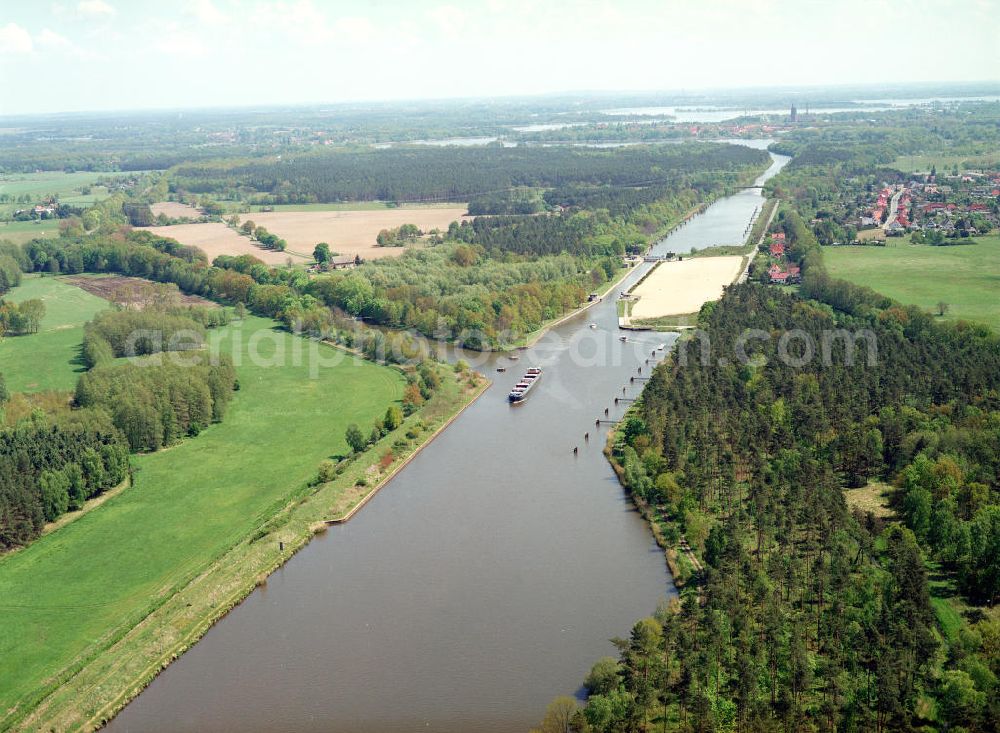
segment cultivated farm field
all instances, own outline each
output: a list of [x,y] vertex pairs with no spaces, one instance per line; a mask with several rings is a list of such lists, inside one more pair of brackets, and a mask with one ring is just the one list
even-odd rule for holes
[[888,247],[847,246],[823,248],[824,260],[831,276],[841,278],[873,289],[904,304],[914,304],[936,313],[938,302],[945,302],[948,306],[945,318],[952,320],[963,319],[981,322],[1000,330],[1000,236],[976,237],[976,243],[939,247],[904,243]]
[[395,228],[405,224],[414,224],[425,232],[435,228],[445,230],[452,221],[461,220],[467,211],[464,205],[446,208],[406,208],[354,211],[309,211],[303,212],[283,211],[255,213],[246,217],[286,240],[290,250],[310,253],[317,242],[326,241],[332,249],[344,257],[358,254],[367,260],[402,253],[402,248],[376,247],[376,238],[379,230]]
[[83,339],[83,325],[100,311],[110,307],[107,301],[70,284],[61,278],[34,276],[24,276],[23,283],[4,297],[14,302],[40,298],[47,308],[39,333],[7,337],[0,341],[0,373],[4,374],[10,391],[35,392],[49,390],[73,390],[80,373],[85,369],[81,360],[80,350]]
[[[279,352],[291,356],[297,337],[281,330],[269,319],[249,318],[224,328],[221,343],[233,346],[240,386],[223,422],[168,450],[132,458],[136,472],[133,486],[108,500],[102,506],[19,551],[0,557],[0,680],[0,730],[15,705],[31,706],[56,673],[102,649],[120,628],[129,628],[241,539],[248,536],[314,476],[319,460],[348,451],[343,435],[348,424],[369,425],[402,395],[405,382],[399,371],[344,354],[338,365],[319,370],[317,379],[310,376],[309,360],[277,359]],[[334,355],[332,347],[312,342],[328,360]],[[251,351],[262,357],[251,361]]]
[[259,212],[240,215],[243,221],[250,220],[287,241],[288,249],[284,252],[267,250],[221,223],[188,224],[148,228],[156,234],[173,238],[184,244],[198,247],[206,252],[210,260],[221,254],[251,254],[271,265],[283,265],[290,256],[295,263],[309,261],[314,247],[318,242],[327,242],[333,251],[344,257],[359,255],[366,260],[401,254],[404,248],[376,247],[376,238],[380,230],[396,228],[404,224],[413,224],[425,232],[435,228],[445,230],[451,222],[465,218],[466,206],[459,204],[448,207],[387,208],[359,210],[323,210]]
[[145,229],[159,236],[173,238],[183,244],[197,247],[206,253],[210,261],[220,255],[238,255],[249,254],[272,266],[284,265],[289,258],[294,262],[304,263],[312,259],[301,253],[294,253],[290,251],[281,252],[261,247],[247,237],[239,234],[227,225],[217,222],[209,222],[152,227],[140,227],[136,229]]

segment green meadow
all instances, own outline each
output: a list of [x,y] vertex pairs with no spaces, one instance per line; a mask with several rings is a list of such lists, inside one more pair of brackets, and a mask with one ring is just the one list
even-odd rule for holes
[[84,186],[92,184],[99,178],[110,174],[98,172],[82,171],[70,173],[59,171],[44,171],[35,173],[20,173],[4,174],[0,179],[0,194],[4,193],[15,196],[26,194],[33,196],[58,195],[69,194]]
[[84,324],[109,305],[106,301],[55,277],[25,276],[20,286],[11,291],[4,297],[15,302],[39,298],[45,303],[46,311],[39,333],[3,338],[0,342],[0,373],[4,373],[9,390],[31,392],[49,390],[73,390],[79,375],[84,369],[80,356]]
[[[218,331],[223,352],[235,354],[240,385],[224,421],[169,449],[134,458],[134,485],[75,521],[0,560],[0,730],[16,722],[20,712],[31,708],[69,672],[79,668],[154,610],[301,492],[322,459],[348,452],[343,435],[350,422],[368,427],[402,396],[405,380],[397,370],[368,362],[276,329],[273,320],[249,318]],[[313,347],[327,359],[340,358],[339,363],[311,375],[308,354]],[[294,358],[300,347],[307,357]],[[261,357],[251,364],[252,352]]]
[[59,226],[60,220],[56,219],[23,221],[0,222],[0,240],[7,240],[19,244],[23,244],[33,239],[55,238],[59,236]]
[[1000,236],[977,237],[974,244],[936,247],[924,245],[911,245],[905,240],[891,247],[853,246],[824,248],[824,259],[829,274],[873,289],[905,304],[913,304],[936,313],[939,302],[948,304],[945,318],[953,320],[963,319],[985,323],[1000,331]]
[[[104,187],[95,187],[90,194],[81,194],[81,189],[85,186],[91,186],[100,177],[109,175],[109,173],[82,171],[68,173],[60,171],[43,171],[32,173],[11,173],[0,176],[0,194],[6,194],[13,197],[19,197],[26,194],[31,197],[33,204],[48,196],[58,197],[60,202],[77,206],[88,205],[105,197],[109,194]],[[0,207],[0,212],[9,216],[17,208],[25,208],[27,204],[3,203]],[[5,236],[0,232],[0,239]]]
[[969,168],[988,168],[1000,161],[1000,155],[993,153],[977,154],[973,153],[965,154],[940,154],[920,154],[899,156],[890,166],[903,172],[928,172],[935,166],[940,173],[950,172],[954,167],[958,167],[960,171]]

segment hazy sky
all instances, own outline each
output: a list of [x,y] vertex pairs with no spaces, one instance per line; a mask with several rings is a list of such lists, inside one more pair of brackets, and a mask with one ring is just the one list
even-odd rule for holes
[[525,94],[578,90],[661,90],[796,84],[985,80],[1000,80],[1000,0],[377,0],[348,2],[333,0],[0,0],[0,114],[73,110],[151,108]]

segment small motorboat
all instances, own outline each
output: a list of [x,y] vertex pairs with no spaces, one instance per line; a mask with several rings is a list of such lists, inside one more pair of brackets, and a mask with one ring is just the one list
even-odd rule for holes
[[620,339],[620,341],[625,342],[627,341],[627,337],[625,336],[621,336]]
[[590,329],[597,329],[597,324],[595,323],[590,323],[589,326]]
[[502,367],[497,367],[497,372],[501,372],[501,373],[506,371],[506,367],[500,366]]
[[517,355],[510,355],[509,358],[510,359],[514,361],[519,360],[520,357]]

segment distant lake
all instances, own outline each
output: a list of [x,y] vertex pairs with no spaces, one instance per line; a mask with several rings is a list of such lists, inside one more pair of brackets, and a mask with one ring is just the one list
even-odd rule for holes
[[[720,122],[744,116],[773,115],[788,115],[791,104],[787,107],[777,108],[739,108],[708,105],[690,106],[663,106],[629,107],[601,110],[600,113],[612,117],[631,117],[670,116],[672,122],[686,122],[709,123]],[[952,104],[958,102],[991,102],[1000,101],[1000,96],[972,96],[968,97],[935,97],[904,99],[872,99],[852,100],[857,106],[846,107],[836,106],[809,105],[805,99],[796,102],[800,113],[829,114],[845,112],[868,111],[885,111],[936,103]]]

